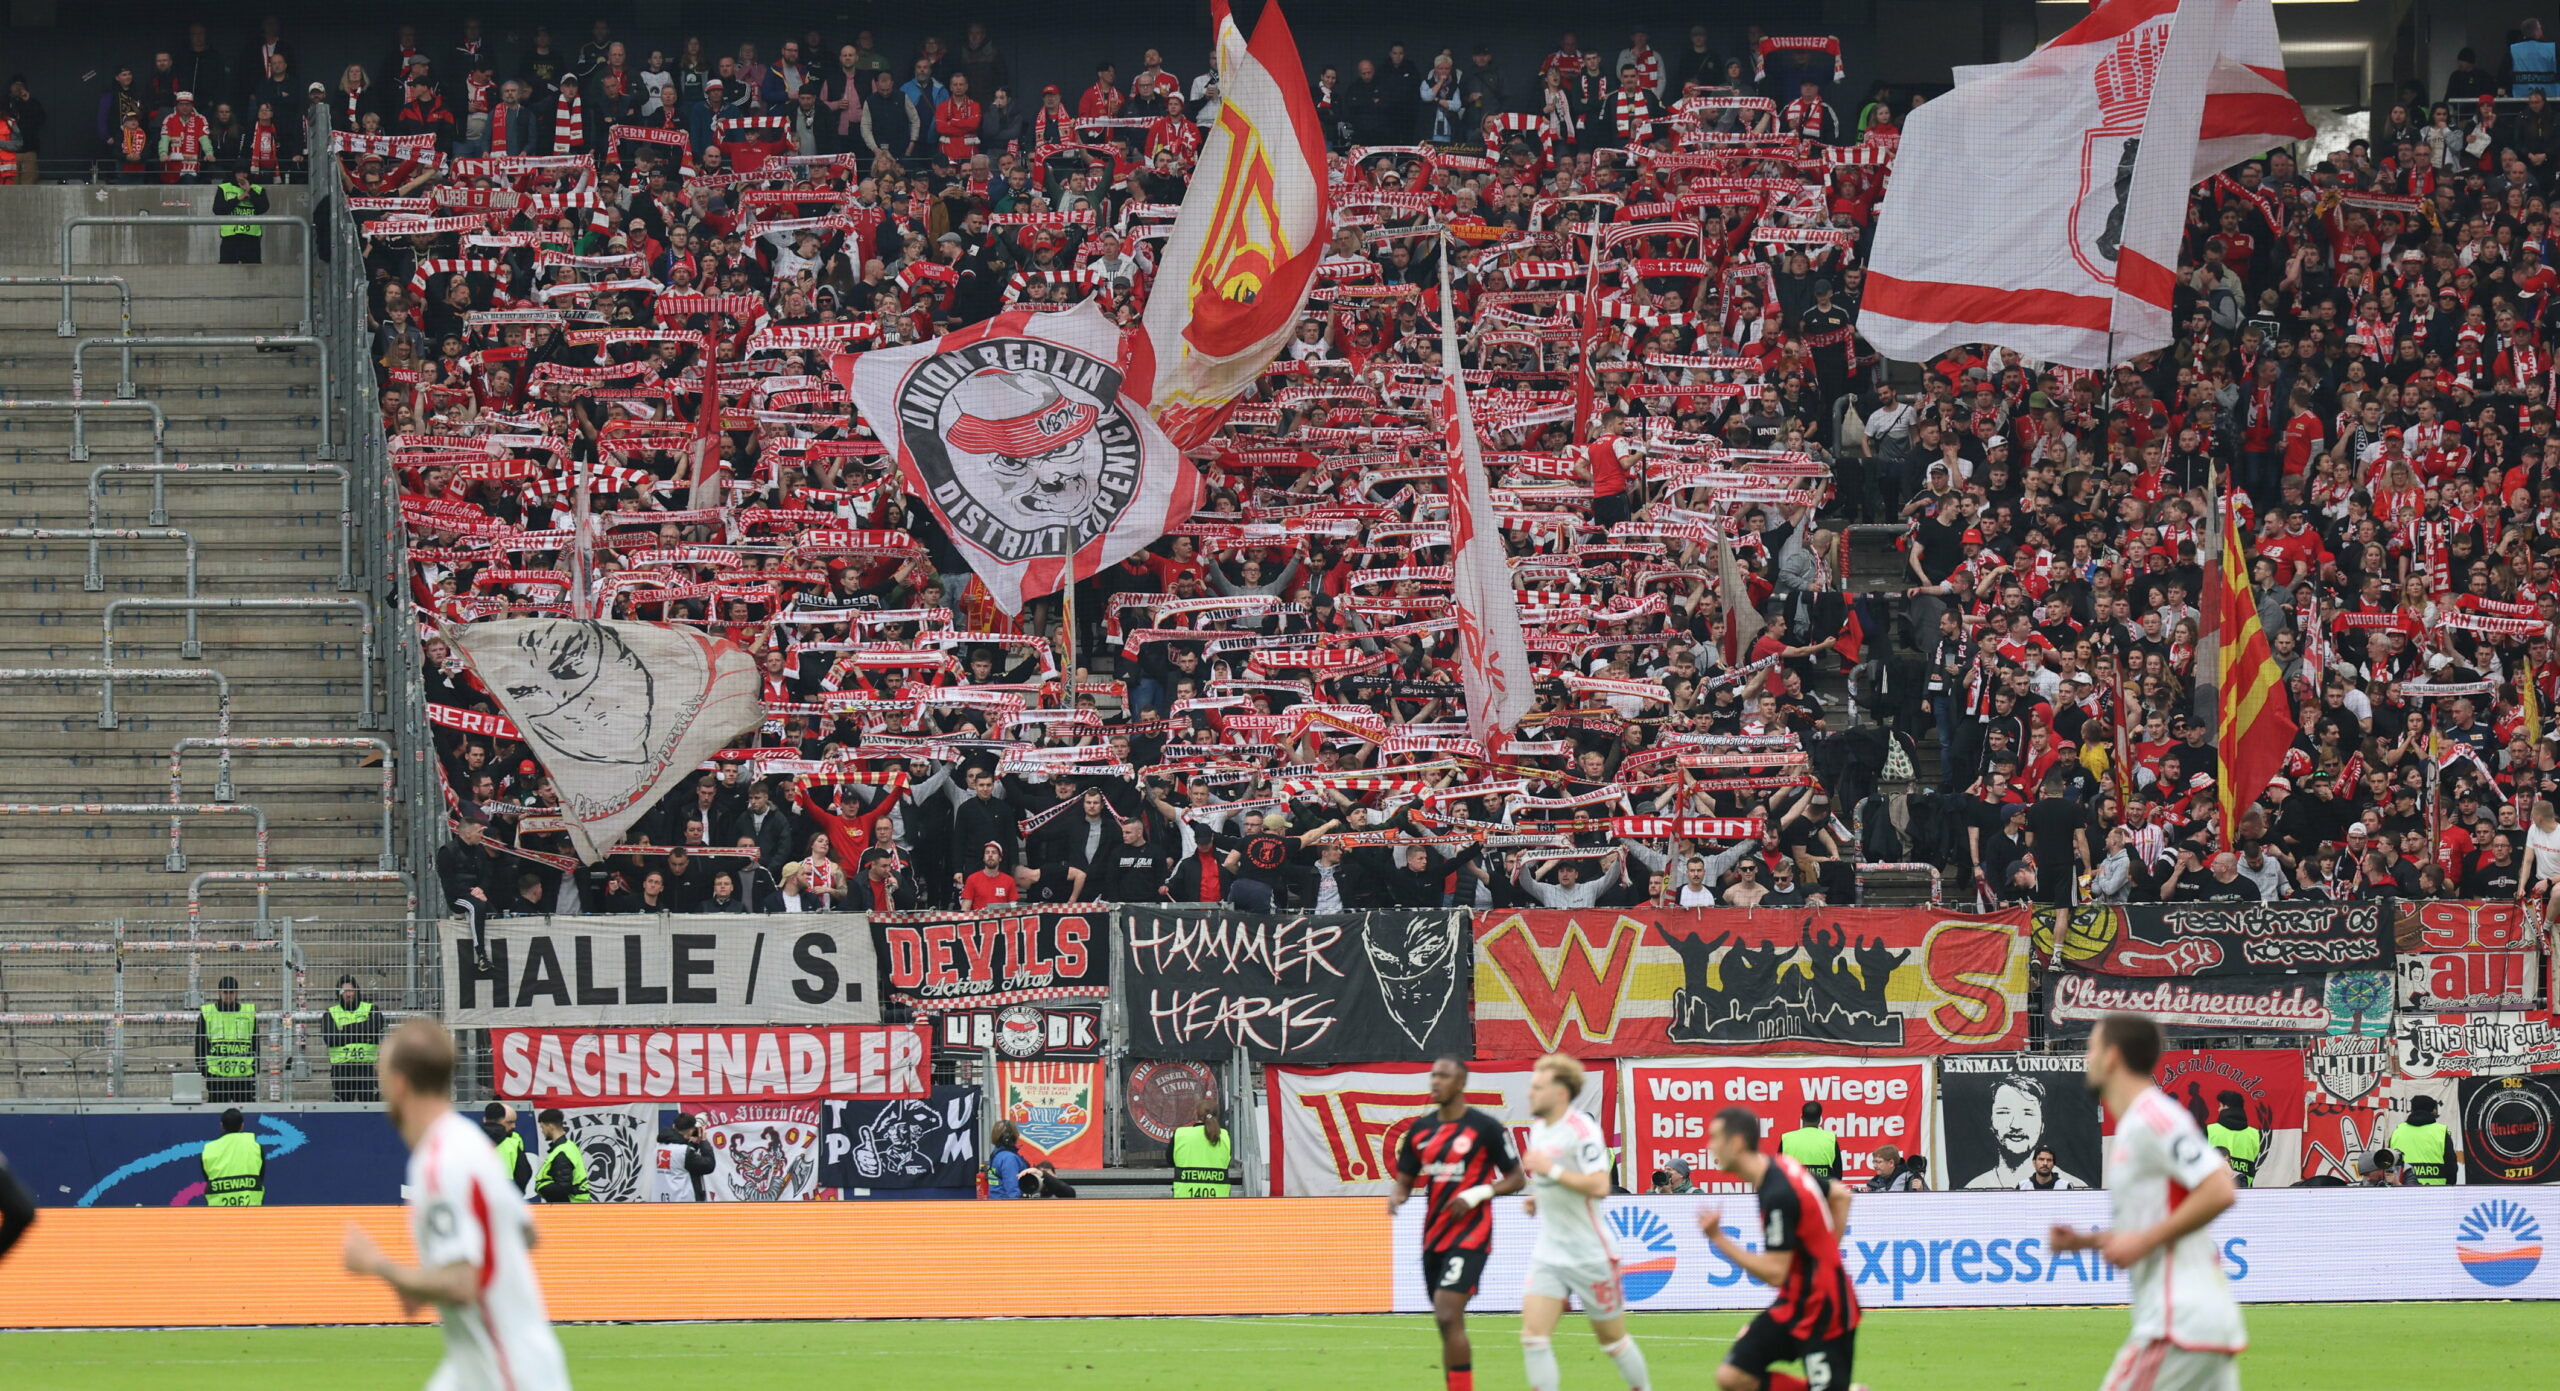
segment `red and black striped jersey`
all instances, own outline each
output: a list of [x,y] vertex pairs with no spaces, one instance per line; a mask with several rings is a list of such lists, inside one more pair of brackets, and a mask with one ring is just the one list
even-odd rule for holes
[[1791,1335],[1808,1342],[1843,1336],[1858,1326],[1861,1314],[1841,1250],[1841,1233],[1834,1230],[1827,1198],[1832,1182],[1809,1173],[1799,1162],[1782,1154],[1773,1154],[1758,1188],[1764,1251],[1793,1251],[1794,1257],[1768,1314]]
[[1428,1252],[1489,1250],[1492,1234],[1492,1206],[1488,1201],[1466,1209],[1454,1201],[1456,1194],[1479,1184],[1489,1185],[1517,1168],[1508,1128],[1484,1111],[1470,1108],[1457,1120],[1447,1120],[1429,1111],[1409,1126],[1397,1150],[1396,1171],[1406,1179],[1428,1181],[1428,1203],[1423,1247]]

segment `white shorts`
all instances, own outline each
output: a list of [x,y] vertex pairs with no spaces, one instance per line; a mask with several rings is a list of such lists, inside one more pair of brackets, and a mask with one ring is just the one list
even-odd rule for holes
[[2235,1355],[2182,1349],[2166,1340],[2134,1339],[2121,1347],[2101,1391],[2239,1391],[2240,1384]]
[[1528,1294],[1547,1296],[1577,1304],[1591,1319],[1603,1321],[1618,1319],[1625,1314],[1624,1296],[1619,1277],[1619,1267],[1616,1261],[1557,1263],[1532,1259],[1525,1287]]

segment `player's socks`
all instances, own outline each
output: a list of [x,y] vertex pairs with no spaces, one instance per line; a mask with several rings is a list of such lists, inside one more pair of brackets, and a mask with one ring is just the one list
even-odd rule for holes
[[1631,1335],[1613,1344],[1604,1344],[1601,1349],[1616,1365],[1627,1385],[1635,1391],[1646,1391],[1650,1385],[1648,1368],[1641,1350]]
[[1522,1343],[1527,1382],[1532,1391],[1559,1391],[1561,1380],[1559,1366],[1550,1338],[1523,1336]]
[[1808,1384],[1802,1377],[1779,1371],[1772,1370],[1765,1373],[1764,1391],[1809,1391]]
[[1473,1391],[1472,1369],[1470,1365],[1445,1369],[1446,1391]]

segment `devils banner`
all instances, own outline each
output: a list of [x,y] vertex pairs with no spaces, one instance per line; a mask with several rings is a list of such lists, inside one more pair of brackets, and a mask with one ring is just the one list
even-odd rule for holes
[[1921,1055],[2015,1049],[2026,1039],[2027,919],[2023,911],[1966,916],[1936,909],[1630,910],[1501,910],[1477,915],[1475,986],[1478,1053],[1487,1057],[1532,1057],[1558,1049],[1583,1057],[1629,1057],[1687,1053],[1758,1054],[1854,1051],[1877,1055]]

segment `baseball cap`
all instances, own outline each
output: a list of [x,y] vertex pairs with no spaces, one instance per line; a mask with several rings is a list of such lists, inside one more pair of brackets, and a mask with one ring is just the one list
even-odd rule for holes
[[2382,436],[2387,439],[2402,438],[2403,434],[2402,428],[2395,426],[2388,426],[2382,431]]
[[2350,838],[2358,838],[2367,837],[2370,833],[2366,823],[2360,821],[2351,824],[2347,833]]
[[180,91],[175,94],[175,100],[182,102],[191,102],[195,99],[194,94],[190,91]]
[[721,79],[711,78],[703,84],[705,91],[716,88],[725,90],[726,85]]
[[1983,544],[1985,539],[1978,529],[1969,528],[1961,535],[1961,544]]
[[2294,789],[2292,781],[2281,775],[2269,779],[2268,786],[2290,792]]
[[806,863],[800,861],[792,861],[782,866],[782,873],[785,878],[803,872]]
[[2094,685],[2094,678],[2089,672],[2082,671],[2073,673],[2072,679],[2075,684]]
[[324,84],[315,81],[308,84],[307,92],[326,92]]
[[1060,95],[1060,88],[1053,84],[1044,86],[1041,91],[1041,96]]
[[2009,443],[2004,435],[1994,434],[1985,441],[1985,448],[1995,448],[2004,447]]

